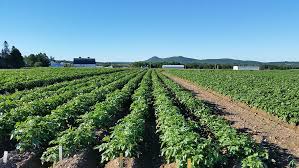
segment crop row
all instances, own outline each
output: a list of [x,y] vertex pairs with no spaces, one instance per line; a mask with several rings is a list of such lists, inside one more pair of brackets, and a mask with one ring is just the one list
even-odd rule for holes
[[149,106],[151,94],[151,71],[148,71],[141,83],[139,87],[135,92],[132,97],[133,102],[130,107],[130,114],[129,114],[118,122],[118,124],[114,127],[112,132],[110,136],[105,139],[105,142],[98,146],[97,147],[100,151],[102,153],[101,158],[102,162],[112,160],[118,157],[122,152],[125,157],[133,157],[138,158],[142,152],[141,148],[143,140],[144,140],[145,124],[149,111]]
[[[74,96],[74,94],[80,93],[82,89],[80,90],[83,86],[88,87],[92,84],[93,87],[96,87],[97,85],[101,85],[101,82],[97,82],[104,80],[109,75],[101,75],[99,76],[94,76],[72,81],[69,81],[52,85],[36,89],[33,90],[24,95],[24,92],[22,95],[16,97],[15,93],[13,94],[14,96],[9,95],[4,98],[7,100],[1,99],[3,100],[0,104],[0,115],[2,115],[7,112],[14,108],[25,106],[30,102],[30,106],[36,102],[38,99],[39,103],[45,99],[51,99],[56,96],[61,97],[65,92],[67,95],[65,98],[67,101],[70,96]],[[108,74],[114,76],[119,74],[120,76],[121,72],[113,74]],[[21,94],[21,93],[16,92],[16,93]],[[107,82],[109,83],[109,79]],[[19,98],[21,99],[16,99]]]
[[[86,83],[80,84],[83,87],[77,87],[69,86],[71,89],[62,93],[56,92],[58,93],[54,95],[43,99],[38,99],[31,102],[25,103],[11,110],[0,117],[0,134],[2,139],[8,136],[14,128],[16,123],[23,121],[28,117],[34,118],[36,116],[41,117],[48,114],[53,110],[58,107],[63,107],[65,103],[71,100],[77,100],[72,98],[77,95],[81,96],[87,93],[92,91],[97,88],[101,88],[101,86],[104,86],[112,82],[117,78],[118,74],[116,76],[112,75],[104,80],[99,81],[95,83],[95,82],[91,81]],[[100,76],[98,79],[102,79]]]
[[188,112],[196,116],[199,120],[194,124],[198,127],[202,126],[207,128],[213,135],[214,139],[217,143],[217,144],[224,153],[222,153],[226,159],[231,158],[235,158],[241,160],[243,167],[263,167],[264,163],[267,159],[268,155],[267,151],[260,149],[250,137],[244,134],[239,133],[233,128],[223,119],[215,115],[213,115],[211,109],[205,105],[202,101],[196,98],[188,91],[187,91],[177,84],[163,75],[159,74],[159,76],[171,91],[174,93],[175,97],[183,107],[185,107]]
[[[266,167],[265,163],[268,159],[268,153],[257,145],[248,135],[238,132],[226,121],[217,115],[203,102],[195,97],[189,92],[156,70],[130,70],[113,72],[96,76],[91,76],[71,81],[63,82],[26,91],[26,90],[4,95],[0,99],[0,107],[2,111],[0,118],[0,141],[7,140],[10,134],[13,141],[17,143],[17,148],[19,152],[31,151],[42,154],[41,158],[42,162],[57,162],[59,158],[59,147],[63,147],[63,157],[68,158],[87,149],[99,149],[102,163],[107,163],[122,154],[126,157],[134,158],[149,157],[143,153],[149,147],[145,139],[148,132],[145,126],[149,124],[156,127],[160,143],[160,153],[164,163],[175,163],[180,167],[186,167],[187,159],[191,159],[193,167],[228,167],[232,165],[245,167],[258,168]],[[152,110],[156,113],[150,117]],[[149,122],[149,118],[157,122]],[[155,142],[157,146],[159,142]]]
[[109,72],[107,71],[113,72],[120,71],[120,69],[105,69],[85,68],[37,68],[33,68],[31,69],[27,69],[7,70],[2,70],[1,69],[0,74],[3,78],[0,79],[0,84],[10,83],[15,82],[22,82],[38,80],[45,78],[54,78],[60,76],[75,76],[81,74],[86,74],[86,75],[90,74],[94,74],[104,72]]
[[75,85],[86,82],[93,78],[97,78],[95,77],[89,77],[85,78],[71,81],[67,81],[43,87],[38,87],[31,90],[28,90],[18,91],[12,94],[4,95],[0,95],[0,104],[1,110],[7,110],[7,108],[12,108],[16,107],[19,102],[27,102],[32,101],[36,99],[39,99],[44,97],[48,97],[56,93],[55,91],[57,91],[61,89],[65,89],[69,88],[66,86]]
[[21,151],[34,150],[38,150],[43,147],[48,145],[46,143],[56,137],[58,133],[76,124],[75,121],[77,120],[78,116],[84,114],[89,111],[93,110],[96,103],[104,100],[108,94],[114,91],[119,88],[123,87],[133,76],[136,76],[136,72],[123,78],[117,80],[111,83],[95,89],[89,93],[85,93],[81,94],[75,98],[63,105],[58,107],[49,114],[43,117],[41,116],[34,116],[29,118],[23,122],[17,124],[15,129],[13,133],[13,137],[17,140],[18,143],[17,148]]
[[245,103],[252,107],[256,107],[264,110],[290,123],[299,124],[299,96],[299,76],[297,71],[260,71],[256,72],[248,71],[228,71],[194,70],[186,70],[182,71],[176,70],[171,70],[166,72],[168,72],[179,77],[192,81],[206,88],[214,90],[222,94],[227,95],[238,101],[244,102]]
[[73,69],[65,72],[65,69],[59,69],[59,71],[53,71],[58,73],[54,74],[56,73],[53,74],[52,70],[49,70],[49,72],[39,73],[34,72],[36,71],[30,71],[26,73],[32,73],[31,75],[36,77],[27,79],[28,78],[23,78],[19,79],[19,78],[14,79],[10,79],[4,83],[1,84],[0,89],[0,94],[9,93],[15,92],[15,91],[19,90],[30,89],[36,87],[44,86],[52,84],[59,82],[63,82],[64,81],[78,79],[84,77],[97,75],[114,72],[119,71],[121,70],[117,69],[102,69],[88,70],[90,71],[83,70],[85,71],[78,69],[79,70]]
[[100,134],[104,134],[105,130],[107,130],[114,125],[118,118],[122,116],[121,114],[124,109],[127,105],[130,99],[132,93],[137,87],[145,72],[142,72],[134,78],[129,81],[121,90],[117,90],[110,93],[107,97],[105,101],[99,102],[95,105],[94,110],[87,113],[83,114],[78,121],[79,125],[80,126],[67,129],[64,131],[58,134],[58,136],[52,141],[49,143],[53,146],[49,148],[43,153],[41,160],[45,162],[54,162],[58,160],[58,155],[57,151],[59,146],[62,146],[64,153],[63,152],[64,157],[68,157],[73,155],[77,152],[84,150],[85,148],[92,147],[97,144],[98,139]]
[[[98,79],[98,75],[94,75],[96,76],[89,76],[82,78],[77,79],[70,81],[66,81],[58,83],[56,83],[52,85],[48,85],[44,87],[37,87],[32,89],[28,89],[20,91],[17,91],[11,94],[8,94],[0,95],[0,103],[5,102],[7,102],[3,104],[8,104],[9,106],[10,102],[11,102],[22,99],[22,101],[25,101],[38,99],[43,97],[48,96],[56,92],[57,90],[70,85],[73,85],[86,82],[90,80]],[[105,77],[109,75],[120,74],[126,74],[122,71],[118,72],[105,74],[101,74],[100,76]]]
[[167,162],[176,162],[179,167],[185,167],[188,159],[192,159],[192,165],[196,167],[212,167],[217,164],[220,160],[219,150],[214,145],[211,138],[207,138],[198,133],[194,131],[192,127],[185,119],[178,107],[173,104],[171,97],[167,94],[167,90],[163,86],[156,73],[153,73],[153,93],[155,101],[154,104],[156,114],[158,131],[160,137],[161,145],[161,155],[165,158]]

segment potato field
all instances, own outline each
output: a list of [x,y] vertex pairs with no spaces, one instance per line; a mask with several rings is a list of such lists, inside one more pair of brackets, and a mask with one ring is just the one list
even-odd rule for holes
[[[258,168],[274,166],[269,151],[258,143],[249,135],[235,128],[203,101],[195,97],[193,93],[187,90],[169,78],[165,73],[177,76],[218,92],[230,96],[234,99],[262,109],[290,123],[299,124],[299,96],[299,75],[297,71],[246,72],[183,70],[136,69],[72,68],[36,68],[38,69],[6,70],[0,70],[0,150],[1,154],[0,167],[6,168],[17,167],[54,167],[58,168],[67,167],[103,167],[110,168],[114,167],[155,168],[186,168],[188,164],[194,168],[207,167],[239,167]],[[4,151],[8,151],[8,155],[4,156]]]
[[245,103],[251,106],[260,108],[274,115],[287,122],[297,125],[299,124],[299,73],[297,70],[281,71],[242,71],[244,72],[236,71],[231,71],[227,70],[217,71],[205,70],[201,71],[191,70],[185,71],[171,71],[169,72],[183,78],[194,82],[209,89],[215,90],[234,99]]

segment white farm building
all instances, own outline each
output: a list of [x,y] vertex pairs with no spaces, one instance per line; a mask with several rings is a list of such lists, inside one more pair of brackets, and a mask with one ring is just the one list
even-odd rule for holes
[[173,69],[183,69],[186,67],[183,65],[162,65],[162,68]]
[[260,67],[258,66],[233,66],[233,70],[260,70]]
[[94,58],[88,58],[90,57],[86,58],[82,58],[80,57],[78,58],[74,58],[73,63],[74,67],[96,67],[96,62]]
[[51,61],[50,64],[51,67],[64,67],[64,63],[63,62],[59,63],[60,62]]

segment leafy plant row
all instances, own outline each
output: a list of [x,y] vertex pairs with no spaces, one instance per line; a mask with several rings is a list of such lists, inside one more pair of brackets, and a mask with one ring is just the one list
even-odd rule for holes
[[186,167],[187,159],[191,159],[193,167],[213,167],[219,162],[221,158],[219,154],[219,149],[213,143],[211,138],[203,138],[200,134],[196,133],[181,114],[179,108],[174,105],[171,99],[167,94],[167,91],[159,80],[157,74],[153,72],[153,94],[155,99],[154,104],[157,121],[158,132],[160,137],[161,145],[161,155],[165,158],[167,162],[176,162],[179,167]]
[[59,73],[55,76],[52,75],[54,74],[50,74],[50,77],[46,77],[48,76],[46,75],[52,71],[48,72],[40,73],[38,77],[37,75],[36,77],[29,80],[24,79],[23,81],[18,79],[8,81],[8,82],[1,84],[0,89],[0,94],[9,93],[15,92],[15,91],[19,90],[30,89],[35,87],[44,86],[52,84],[69,80],[72,80],[89,76],[99,75],[105,73],[109,73],[113,72],[120,71],[120,69],[106,69],[94,71],[82,71],[73,69],[74,71],[75,72],[69,71],[68,70],[69,73],[62,72],[65,70],[61,68],[60,73]]
[[[87,78],[83,78],[83,79],[65,82],[54,85],[51,85],[44,88],[36,89],[21,97],[21,99],[17,100],[11,100],[9,95],[9,99],[0,103],[0,116],[14,108],[21,107],[25,107],[29,105],[27,104],[31,104],[28,106],[34,106],[35,102],[46,102],[48,98],[49,100],[50,98],[52,102],[53,97],[64,98],[65,98],[64,101],[66,101],[73,96],[78,93],[81,93],[82,91],[87,92],[87,90],[83,90],[78,88],[90,87],[90,92],[93,88],[88,86],[92,86],[95,87],[102,84],[98,81],[100,81],[104,80],[107,76],[108,75],[103,75],[99,76],[96,76]],[[116,74],[109,74],[116,77],[117,72]],[[47,88],[51,88],[48,91]],[[38,110],[38,107],[34,109]],[[109,83],[109,79],[107,82]],[[37,103],[41,105],[43,104]],[[43,100],[46,99],[45,101]]]
[[[71,88],[63,93],[58,92],[54,95],[43,99],[38,99],[31,102],[25,103],[13,109],[1,116],[0,117],[0,132],[1,138],[4,138],[8,136],[14,128],[16,123],[22,121],[24,121],[27,117],[32,116],[38,115],[39,116],[43,116],[47,114],[52,110],[61,105],[62,105],[77,95],[79,95],[83,93],[87,93],[102,85],[105,85],[114,81],[115,77],[113,76],[111,77],[106,79],[98,82],[99,83],[95,83],[92,81],[86,83],[80,84],[78,84],[82,86],[73,87],[75,86],[68,86]],[[97,78],[101,79],[100,77]]]
[[127,104],[129,100],[131,95],[138,85],[145,72],[143,72],[136,77],[129,81],[121,90],[117,90],[108,95],[105,101],[97,103],[93,111],[83,114],[78,121],[80,124],[77,128],[73,127],[66,130],[60,133],[56,139],[49,143],[54,146],[47,149],[43,154],[41,160],[45,162],[54,162],[58,160],[58,150],[59,146],[63,146],[64,154],[63,152],[64,157],[68,157],[73,155],[77,152],[82,150],[88,147],[93,147],[96,143],[98,136],[114,124],[117,119],[117,117],[123,110]]
[[13,137],[18,141],[17,150],[18,148],[21,152],[27,150],[37,150],[46,145],[48,141],[52,140],[60,132],[75,124],[74,122],[78,117],[80,115],[92,110],[95,104],[105,99],[106,95],[121,87],[127,83],[132,77],[136,76],[136,73],[134,73],[104,86],[95,89],[89,93],[84,93],[80,95],[63,105],[58,107],[49,114],[43,117],[41,116],[35,116],[29,117],[23,122],[17,123],[16,128],[13,133]]
[[97,72],[105,72],[103,71],[109,72],[109,71],[114,73],[115,69],[106,69],[86,68],[32,68],[28,69],[22,69],[6,70],[4,69],[0,71],[0,76],[4,78],[0,78],[0,83],[1,85],[6,83],[19,82],[30,81],[39,80],[45,78],[54,78],[60,76],[72,76],[82,74],[94,74]]
[[87,92],[92,90],[97,86],[93,85],[90,85],[86,86],[78,86],[78,88],[74,87],[70,88],[72,89],[61,94],[56,93],[56,94],[47,98],[43,99],[38,99],[34,101],[26,103],[15,108],[11,109],[7,108],[7,110],[11,110],[3,114],[0,118],[0,132],[1,138],[7,137],[14,128],[14,127],[17,122],[24,121],[27,117],[37,115],[43,116],[50,112],[52,110],[61,105],[65,103],[76,95],[82,92]]
[[133,102],[130,107],[130,114],[129,114],[118,122],[118,124],[114,127],[112,132],[110,136],[105,138],[105,142],[95,148],[98,148],[102,154],[101,157],[102,162],[112,160],[118,157],[123,152],[125,157],[139,157],[141,151],[140,147],[144,137],[145,125],[146,116],[148,116],[150,99],[151,95],[151,72],[149,70],[141,82],[140,87],[137,89],[132,97]]
[[15,101],[19,101],[21,100],[25,102],[28,102],[37,99],[42,98],[46,96],[50,96],[56,93],[55,92],[55,91],[68,86],[71,85],[75,85],[81,83],[86,82],[90,79],[96,77],[86,77],[88,78],[78,79],[80,80],[67,81],[43,87],[38,87],[31,90],[28,90],[18,91],[12,94],[4,95],[0,95],[0,101],[1,107],[11,106],[10,105],[11,103],[15,103]]
[[222,94],[227,95],[238,101],[240,101],[245,103],[252,107],[256,107],[264,110],[290,123],[298,125],[299,123],[299,97],[297,96],[299,93],[299,74],[295,71],[259,71],[255,72],[249,71],[224,71],[192,70],[181,71],[175,70],[167,71],[172,74],[194,82],[206,88],[214,90]]
[[[22,99],[22,101],[34,100],[40,98],[44,97],[42,96],[47,96],[54,93],[56,93],[52,91],[56,91],[61,88],[71,85],[73,85],[86,82],[86,81],[93,80],[98,78],[98,75],[94,75],[96,76],[89,76],[82,78],[77,79],[70,81],[66,81],[58,83],[52,84],[54,85],[48,85],[44,87],[38,87],[31,89],[27,90],[17,91],[11,94],[8,94],[0,95],[0,103],[5,102],[8,104],[13,101]],[[115,72],[107,74],[102,74],[99,76],[105,76],[117,74],[126,74],[122,71],[118,72]]]
[[194,97],[191,92],[187,91],[177,84],[163,75],[159,74],[159,76],[168,87],[172,91],[179,102],[191,113],[198,117],[199,121],[199,124],[204,126],[208,128],[212,132],[216,139],[215,139],[221,148],[221,150],[226,152],[224,154],[230,157],[242,160],[242,167],[250,167],[255,168],[260,167],[264,167],[265,165],[264,161],[268,159],[268,155],[267,151],[260,149],[250,137],[244,134],[239,133],[233,128],[223,119],[215,115],[213,115],[211,109],[205,105],[202,101]]

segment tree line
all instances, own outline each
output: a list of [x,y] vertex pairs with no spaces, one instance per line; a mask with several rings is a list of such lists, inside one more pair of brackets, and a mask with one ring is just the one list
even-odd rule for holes
[[132,63],[131,67],[140,67],[157,68],[162,68],[162,65],[185,65],[185,68],[190,69],[232,69],[233,67],[233,65],[223,64],[207,64],[193,63],[189,63],[183,64],[176,62],[147,62],[139,61],[141,62],[136,62]]
[[[185,68],[188,69],[233,69],[234,64],[216,64],[198,63],[189,63],[183,64],[176,62],[147,62],[141,61],[139,62],[135,62],[131,64],[132,67],[136,67],[138,68],[142,67],[153,68],[162,68],[162,65],[185,65]],[[299,69],[299,67],[297,66],[279,65],[264,64],[260,65],[257,66],[259,66],[261,70],[282,70],[295,69]]]
[[0,57],[0,68],[9,68],[9,69],[13,68],[32,67],[47,67],[49,66],[51,61],[55,59],[52,57],[49,58],[45,53],[32,54],[23,57],[19,49],[18,49],[14,46],[12,46],[10,50],[9,45],[7,41],[4,41],[3,45],[3,49],[1,50]]

